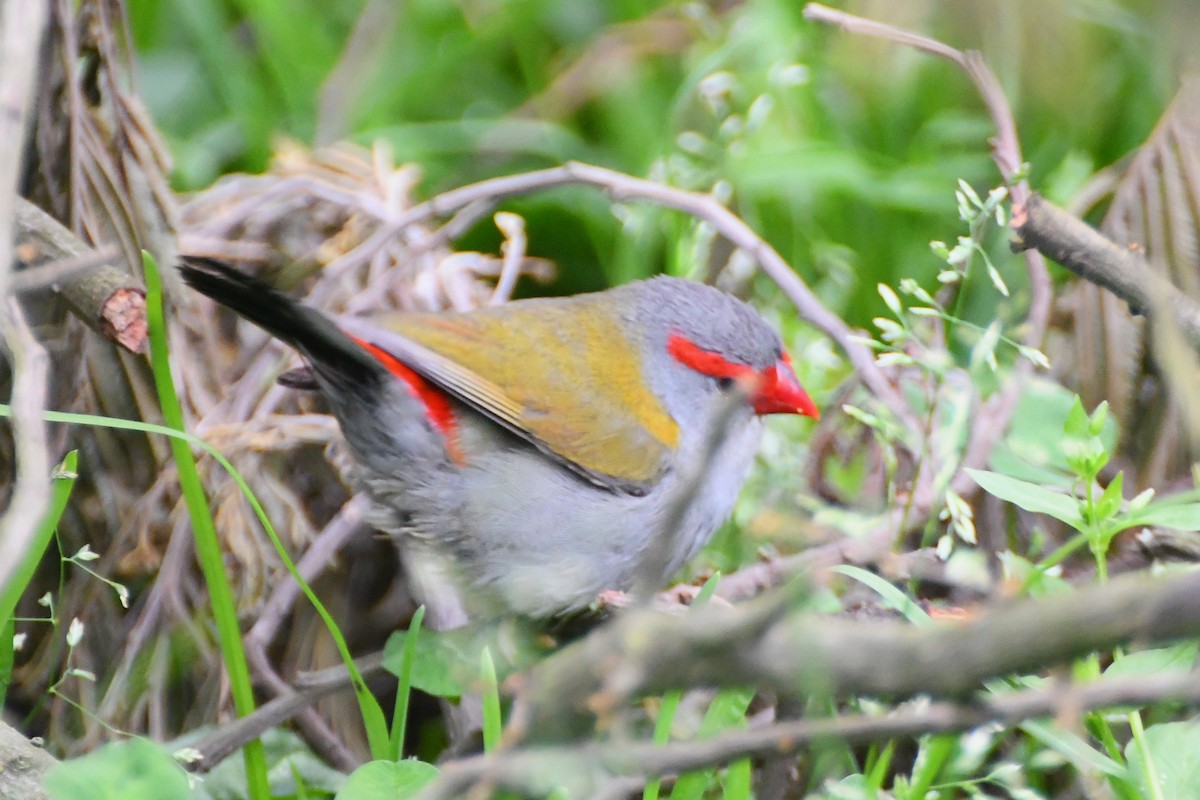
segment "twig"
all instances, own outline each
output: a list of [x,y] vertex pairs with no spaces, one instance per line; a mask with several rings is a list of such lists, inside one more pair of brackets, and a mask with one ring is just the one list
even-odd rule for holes
[[[63,277],[53,287],[67,302],[70,309],[92,329],[131,352],[143,353],[147,343],[144,285],[137,278],[107,259],[69,277]],[[19,250],[32,249],[31,257],[20,259],[31,267],[20,275],[30,275],[29,280],[36,280],[43,263],[58,260],[90,260],[97,254],[66,228],[31,202],[17,198],[15,213]]]
[[[311,582],[323,571],[352,535],[358,532],[364,514],[369,504],[366,494],[359,494],[346,503],[313,541],[297,564],[297,569],[305,580]],[[265,652],[272,642],[280,625],[291,610],[300,592],[299,585],[289,576],[288,580],[283,581],[263,606],[258,619],[245,637],[248,651],[257,650]]]
[[725,764],[736,759],[794,754],[818,740],[836,739],[852,746],[935,733],[963,732],[992,722],[1010,726],[1032,719],[1118,706],[1140,706],[1170,700],[1200,704],[1200,674],[1183,672],[1105,680],[1079,685],[1054,685],[1047,688],[1021,690],[965,704],[942,702],[879,716],[861,715],[789,721],[724,733],[709,739],[661,745],[620,742],[511,750],[496,756],[482,756],[444,764],[441,777],[418,797],[423,800],[465,796],[469,789],[480,784],[538,796],[564,785],[572,797],[590,796],[619,777],[637,777],[640,783],[651,778]]
[[998,607],[968,623],[916,629],[901,623],[844,621],[790,611],[787,591],[736,607],[706,606],[681,617],[648,611],[632,612],[542,662],[520,681],[513,719],[514,730],[538,741],[562,740],[592,729],[598,717],[625,706],[631,698],[682,687],[752,685],[774,690],[782,697],[800,696],[817,686],[835,696],[864,694],[902,699],[920,693],[943,698],[967,698],[988,678],[1039,669],[1134,640],[1144,643],[1200,633],[1200,575],[1161,581],[1134,574],[1067,595],[1018,602]]
[[678,561],[686,551],[682,537],[687,535],[684,523],[688,512],[694,505],[698,495],[705,489],[705,482],[715,465],[720,463],[720,451],[734,431],[730,429],[735,417],[742,409],[748,408],[750,387],[738,384],[727,394],[718,396],[711,428],[708,432],[702,448],[691,467],[680,472],[680,481],[669,497],[667,508],[650,546],[641,555],[633,584],[633,595],[638,605],[644,605],[653,598],[653,594],[679,565]]
[[687,191],[595,166],[572,162],[559,167],[482,181],[446,192],[411,208],[380,228],[366,241],[337,261],[366,258],[409,227],[436,218],[444,218],[470,206],[473,220],[503,199],[553,187],[581,184],[604,189],[617,201],[634,198],[647,200],[690,214],[711,224],[716,231],[751,256],[780,287],[796,307],[801,316],[829,336],[845,352],[864,384],[912,430],[920,432],[920,427],[900,393],[876,365],[871,350],[854,340],[854,333],[843,321],[824,306],[777,252],[744,222],[710,195]]
[[0,159],[0,304],[0,334],[8,350],[12,379],[12,425],[17,467],[9,506],[0,521],[0,587],[6,586],[25,555],[49,502],[50,469],[45,423],[40,419],[46,396],[47,357],[30,332],[17,301],[8,297],[13,249],[12,220],[34,82],[34,71],[48,16],[45,2],[5,2],[0,9],[0,140],[8,145],[9,155]]
[[[807,19],[840,27],[849,32],[900,43],[947,60],[962,69],[973,83],[988,111],[996,130],[995,136],[990,140],[993,158],[1004,181],[1008,185],[1014,208],[1018,209],[1025,203],[1030,193],[1026,179],[1017,180],[1023,163],[1014,117],[1000,84],[977,51],[961,51],[936,40],[888,25],[835,10],[817,3],[808,3],[803,12]],[[950,482],[950,489],[963,496],[972,496],[978,488],[963,469],[984,467],[1009,424],[1025,381],[1032,372],[1032,364],[1022,359],[1015,365],[1013,378],[1004,388],[981,406],[976,415],[982,421],[972,426],[959,469]],[[1052,284],[1046,264],[1040,253],[1031,250],[1025,253],[1030,291],[1030,302],[1023,339],[1025,345],[1040,349],[1049,321],[1052,297]]]
[[[272,728],[291,719],[325,696],[350,687],[349,675],[343,664],[320,671],[300,674],[296,691],[281,694],[261,706],[249,715],[236,720],[205,737],[193,746],[203,756],[188,768],[197,771],[207,771],[243,746]],[[356,660],[356,664],[365,681],[384,673],[382,652]]]
[[518,215],[507,212],[500,212],[495,215],[495,223],[506,239],[501,246],[503,261],[498,281],[488,304],[494,306],[502,304],[510,300],[517,281],[521,273],[526,251],[527,240],[524,219]]
[[[1158,307],[1171,317],[1193,346],[1200,348],[1200,307],[1151,266],[1136,251],[1120,247],[1086,223],[1054,205],[1039,195],[1033,193],[1023,207],[1017,209],[1012,222],[1017,248],[1035,248],[1081,277],[1107,289],[1127,303],[1135,313],[1152,314]],[[1156,297],[1164,298],[1165,303],[1155,305]]]
[[10,289],[14,294],[20,294],[54,289],[58,285],[79,275],[114,260],[120,256],[119,248],[114,245],[108,245],[93,252],[48,262],[33,269],[20,270],[11,276]]
[[50,499],[48,485],[52,477],[45,424],[41,418],[47,391],[48,360],[44,350],[35,339],[16,300],[9,297],[0,310],[0,332],[8,352],[8,362],[12,377],[12,433],[15,445],[17,467],[9,504],[0,520],[0,588],[5,586],[26,556]]

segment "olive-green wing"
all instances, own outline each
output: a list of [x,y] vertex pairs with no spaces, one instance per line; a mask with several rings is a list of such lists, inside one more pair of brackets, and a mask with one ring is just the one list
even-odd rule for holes
[[506,427],[596,483],[629,491],[644,490],[661,476],[679,436],[678,426],[644,381],[639,354],[611,315],[588,297],[517,302],[504,307],[457,314],[397,314],[371,318],[371,325],[350,325],[350,332],[385,350],[438,387]]

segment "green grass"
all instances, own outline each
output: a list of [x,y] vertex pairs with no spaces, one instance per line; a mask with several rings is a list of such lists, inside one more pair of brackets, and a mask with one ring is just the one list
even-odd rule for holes
[[[32,580],[36,570],[53,537],[60,518],[66,509],[77,476],[78,453],[72,449],[55,470],[51,480],[51,497],[49,505],[37,527],[29,546],[7,584],[0,587],[0,708],[4,708],[4,702],[11,679],[14,660],[15,612],[19,601]],[[7,407],[0,407],[4,409],[0,416],[7,416]]]

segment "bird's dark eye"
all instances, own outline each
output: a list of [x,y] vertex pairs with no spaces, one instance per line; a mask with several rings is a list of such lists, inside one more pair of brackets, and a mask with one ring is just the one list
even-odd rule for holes
[[734,379],[731,377],[724,376],[716,378],[718,388],[723,391],[727,391],[732,388],[734,384]]

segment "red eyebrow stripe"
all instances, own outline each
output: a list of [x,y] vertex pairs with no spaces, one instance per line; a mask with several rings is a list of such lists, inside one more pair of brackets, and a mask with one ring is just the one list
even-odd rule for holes
[[681,335],[673,334],[668,338],[667,349],[669,354],[679,362],[700,373],[715,378],[737,378],[753,373],[752,368],[746,365],[734,364],[717,353],[703,349]]
[[448,396],[406,365],[386,351],[357,337],[351,336],[353,340],[369,352],[406,386],[412,396],[419,400],[424,406],[428,419],[444,436],[447,449],[455,463],[462,465],[466,463],[458,443],[458,421]]

